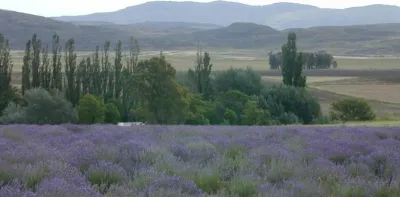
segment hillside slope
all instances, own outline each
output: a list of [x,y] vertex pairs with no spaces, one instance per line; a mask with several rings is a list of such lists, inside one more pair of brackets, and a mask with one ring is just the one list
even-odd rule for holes
[[126,25],[109,24],[75,25],[71,23],[58,21],[52,19],[15,12],[0,10],[0,30],[10,41],[13,49],[23,50],[28,39],[30,39],[33,33],[37,33],[44,43],[50,45],[53,33],[60,34],[62,44],[69,38],[75,38],[77,50],[94,50],[97,45],[102,46],[106,40],[113,42],[120,40],[124,43],[128,42],[131,36],[137,37],[143,50],[162,50],[193,49],[198,43],[210,48],[258,49],[279,51],[289,31],[293,31],[297,33],[299,41],[298,45],[300,49],[308,51],[323,50],[339,55],[400,55],[400,23],[388,24],[345,26],[332,26],[288,29],[280,31],[267,26],[247,22],[234,23],[225,27],[220,27],[208,24],[186,23],[142,23]]
[[225,26],[237,22],[248,22],[266,25],[277,29],[298,28],[306,28],[316,26],[336,26],[387,23],[400,23],[400,7],[385,5],[372,5],[368,6],[343,9],[325,9],[307,5],[291,3],[279,3],[262,6],[252,6],[244,4],[222,1],[216,1],[207,3],[187,2],[158,1],[156,2],[150,2],[125,8],[114,12],[102,13],[96,13],[88,15],[76,16],[67,16],[55,17],[55,19],[63,21],[99,21],[110,22],[118,24],[128,24],[144,22],[177,22],[208,23]]

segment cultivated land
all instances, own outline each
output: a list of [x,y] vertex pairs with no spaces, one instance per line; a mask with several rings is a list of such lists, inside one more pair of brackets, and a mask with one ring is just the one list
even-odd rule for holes
[[330,196],[400,196],[399,183],[400,157],[397,150],[400,145],[400,127],[316,127],[297,126],[285,127],[261,127],[203,126],[199,127],[183,126],[148,126],[126,127],[99,125],[87,126],[69,125],[47,126],[11,125],[0,127],[0,178],[7,181],[18,179],[18,183],[0,188],[0,196],[34,196],[33,191],[40,196],[83,196],[98,197],[102,196],[173,197],[221,197],[236,196],[245,197],[258,196],[281,197]]

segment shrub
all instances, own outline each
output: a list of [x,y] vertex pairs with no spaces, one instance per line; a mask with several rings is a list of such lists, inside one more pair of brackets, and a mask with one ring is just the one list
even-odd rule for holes
[[76,122],[77,118],[77,114],[71,103],[67,101],[62,93],[55,91],[50,93],[44,89],[40,88],[35,88],[27,91],[24,96],[25,101],[27,105],[22,107],[13,102],[9,103],[6,109],[4,110],[3,115],[0,119],[0,123],[3,124],[25,123],[28,124],[53,124],[72,123]]
[[78,109],[79,123],[84,124],[103,123],[105,118],[105,107],[103,102],[99,98],[95,96],[90,94],[87,94],[81,98],[79,102]]
[[320,105],[317,99],[303,88],[298,88],[290,86],[274,86],[265,90],[259,100],[261,106],[266,109],[270,112],[272,117],[279,121],[279,119],[284,120],[284,124],[293,122],[294,118],[293,115],[297,116],[300,121],[305,124],[311,124],[315,119],[319,118],[322,114]]
[[107,103],[105,106],[105,121],[106,123],[110,123],[115,124],[119,122],[120,118],[120,113],[116,106],[112,103]]
[[262,87],[262,83],[261,76],[255,72],[251,68],[243,69],[236,69],[230,68],[229,70],[222,72],[218,73],[215,78],[214,82],[217,92],[225,92],[231,90],[236,90],[244,93],[247,95],[258,95],[263,86]]
[[331,109],[330,114],[332,118],[332,119],[336,120],[345,121],[368,121],[373,120],[377,117],[376,116],[371,107],[365,100],[361,99],[345,99],[332,103],[331,105]]

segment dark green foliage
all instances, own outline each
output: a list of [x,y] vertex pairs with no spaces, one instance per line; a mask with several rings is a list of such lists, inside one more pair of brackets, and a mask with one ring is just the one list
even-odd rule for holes
[[76,86],[75,82],[76,78],[76,67],[77,69],[76,63],[77,65],[76,60],[77,56],[75,52],[75,43],[73,39],[69,39],[65,46],[65,71],[66,79],[64,80],[64,84],[66,91],[66,97],[74,106],[78,103],[79,97],[77,97]]
[[266,110],[262,109],[257,106],[257,103],[258,102],[249,100],[245,105],[241,119],[242,119],[242,125],[250,125],[248,126],[255,125],[266,125],[270,124],[270,120],[271,118],[268,110]]
[[302,76],[303,62],[303,57],[302,53],[297,54],[296,38],[296,34],[292,32],[290,32],[288,36],[288,40],[287,43],[282,46],[282,70],[283,82],[285,85],[299,87],[305,87],[306,85],[306,77]]
[[39,74],[39,79],[41,87],[42,87],[47,90],[50,90],[51,86],[51,79],[52,73],[48,56],[48,46],[46,45],[47,46],[43,48],[42,53],[42,63],[40,67]]
[[106,109],[103,101],[99,98],[93,95],[87,94],[80,99],[78,107],[78,111],[79,123],[84,124],[104,123],[105,117]]
[[175,80],[175,69],[166,61],[165,57],[161,53],[160,57],[154,57],[148,60],[140,61],[135,70],[135,74],[132,79],[132,82],[140,93],[140,100],[143,105],[141,109],[138,109],[139,114],[144,117],[152,123],[157,124],[167,124],[180,123],[186,115],[186,108],[188,104],[185,94],[187,94],[187,90],[179,85]]
[[62,90],[62,78],[61,59],[61,47],[59,41],[59,36],[56,34],[54,34],[52,40],[52,70],[51,85],[52,89],[56,89],[60,91]]
[[[318,52],[311,52],[313,53],[306,52],[302,53],[303,57],[303,68],[306,69],[328,69],[332,67],[335,68],[337,67],[337,62],[332,59],[334,59],[332,55],[324,51],[320,51]],[[279,69],[282,65],[282,52],[275,53],[275,54],[271,52],[269,54],[269,59],[270,69],[274,70],[275,69]]]
[[269,55],[269,61],[270,69],[272,70],[279,69],[281,67],[282,63],[282,52],[276,53],[278,54],[274,54],[271,52],[267,55]]
[[11,90],[11,82],[13,66],[11,60],[9,42],[1,33],[0,36],[0,114],[1,116],[2,112],[8,104],[8,103],[12,98],[12,94],[10,94]]
[[55,91],[50,93],[44,89],[40,88],[34,88],[25,92],[24,98],[26,105],[22,107],[14,103],[10,103],[4,112],[5,112],[0,121],[3,124],[15,123],[36,124],[54,124],[71,123],[75,123],[77,119],[77,115],[75,110],[73,108],[71,103],[66,100],[62,93]]
[[261,78],[261,76],[254,72],[251,68],[247,68],[246,70],[242,69],[236,69],[230,68],[229,70],[218,73],[215,78],[215,87],[218,92],[225,92],[231,90],[237,90],[246,94],[247,95],[259,95],[262,88],[263,88]]
[[122,64],[122,44],[119,40],[116,46],[116,50],[114,66],[115,78],[114,91],[115,89],[115,98],[119,98],[122,90],[122,83],[121,74],[123,65]]
[[223,116],[225,124],[226,123],[230,125],[234,125],[238,124],[238,117],[236,113],[232,110],[231,109],[227,109],[224,113]]
[[189,81],[195,86],[195,93],[199,93],[201,94],[203,99],[206,100],[212,100],[214,95],[214,92],[211,79],[210,77],[211,73],[211,70],[213,65],[210,63],[211,59],[209,53],[205,52],[203,57],[200,50],[197,54],[195,70],[189,69],[188,74]]
[[297,88],[289,86],[275,86],[265,90],[262,94],[262,98],[260,102],[260,105],[271,113],[271,116],[278,120],[287,122],[291,122],[295,120],[293,115],[297,116],[300,121],[305,124],[310,124],[317,118],[321,116],[321,109],[317,99],[304,89],[302,88]]
[[41,40],[36,36],[38,35],[34,34],[31,41],[32,45],[32,63],[31,61],[32,67],[32,75],[31,88],[35,88],[40,87],[40,80],[39,69],[41,64],[40,55],[42,49],[41,44]]
[[115,124],[119,122],[120,118],[120,113],[117,107],[112,103],[107,103],[105,106],[105,121],[103,122],[108,123]]
[[31,40],[30,40],[26,43],[25,54],[23,59],[22,76],[22,84],[21,88],[22,90],[22,94],[23,94],[28,90],[31,88],[31,83],[30,78],[32,67],[31,60],[32,56],[31,51]]
[[345,121],[368,121],[373,120],[377,117],[368,102],[362,99],[359,99],[355,98],[353,99],[346,99],[335,102],[331,104],[331,109],[330,114],[332,118],[332,119],[336,120]]

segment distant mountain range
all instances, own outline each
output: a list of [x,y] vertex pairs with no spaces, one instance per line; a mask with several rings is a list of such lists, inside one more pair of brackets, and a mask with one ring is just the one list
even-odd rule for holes
[[130,7],[113,12],[101,13],[96,13],[88,15],[76,16],[62,16],[53,18],[62,21],[99,21],[117,24],[128,24],[148,22],[180,22],[213,24],[222,26],[226,26],[236,22],[246,22],[266,25],[281,30],[289,28],[306,28],[316,26],[337,26],[388,23],[400,23],[400,7],[385,5],[372,5],[368,6],[343,9],[328,9],[307,5],[291,3],[278,3],[262,6],[252,6],[244,4],[224,1],[216,1],[208,3],[188,2],[156,1],[158,2],[150,2]]
[[[253,49],[278,51],[286,40],[288,32],[293,30],[298,36],[300,50],[310,51],[325,50],[337,55],[400,55],[400,23],[393,23],[369,25],[341,26],[329,26],[306,28],[295,28],[282,30],[259,24],[247,22],[237,22],[224,26],[206,23],[182,22],[143,22],[124,25],[101,21],[82,21],[66,22],[44,17],[4,10],[0,10],[0,30],[10,41],[12,49],[23,50],[28,39],[36,32],[43,42],[51,46],[51,37],[56,32],[64,43],[70,38],[74,38],[76,42],[76,50],[94,50],[97,45],[102,46],[107,39],[114,44],[118,39],[127,44],[131,36],[138,39],[142,50],[168,50],[195,49],[198,43],[208,48],[241,49]],[[128,45],[124,45],[126,50]]]

